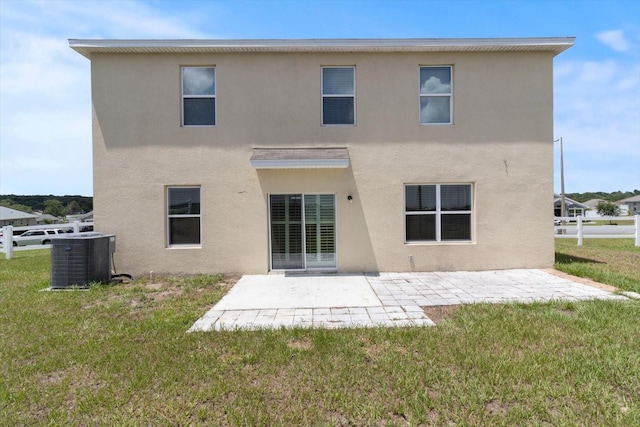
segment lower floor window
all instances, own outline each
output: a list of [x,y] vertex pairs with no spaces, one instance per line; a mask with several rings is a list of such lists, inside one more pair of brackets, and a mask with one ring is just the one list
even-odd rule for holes
[[472,241],[472,184],[406,184],[405,189],[405,242],[412,242]]
[[168,246],[185,245],[197,245],[201,244],[201,221],[200,198],[200,187],[167,187],[167,222],[168,226],[167,235]]

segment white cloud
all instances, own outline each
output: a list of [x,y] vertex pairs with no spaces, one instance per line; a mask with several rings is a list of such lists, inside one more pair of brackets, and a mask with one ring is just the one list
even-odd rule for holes
[[[566,192],[630,190],[640,188],[640,62],[624,62],[612,59],[597,61],[563,61],[559,59],[555,69],[555,91],[554,98],[555,136],[564,138]],[[556,146],[556,191],[559,186],[558,148]]]
[[421,93],[425,94],[451,93],[451,85],[449,84],[442,83],[440,79],[435,76],[430,76],[421,86]]
[[603,31],[596,34],[596,38],[603,43],[612,49],[619,52],[625,52],[631,49],[631,44],[625,37],[622,30],[611,30],[607,31]]
[[90,61],[68,48],[68,38],[200,38],[214,37],[193,29],[204,18],[194,9],[188,12],[168,13],[154,9],[153,5],[131,1],[0,1],[0,123],[0,193],[33,194],[39,193],[92,195],[90,74]]

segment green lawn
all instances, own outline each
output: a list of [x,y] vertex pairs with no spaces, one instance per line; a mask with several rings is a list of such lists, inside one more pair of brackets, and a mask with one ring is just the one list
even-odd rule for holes
[[589,278],[599,282],[610,284],[624,290],[640,293],[640,247],[635,247],[633,239],[594,239],[584,238],[582,246],[577,246],[577,239],[556,239],[555,267],[560,270],[573,275]]
[[640,425],[640,303],[604,301],[541,304],[467,305],[451,311],[447,319],[435,327],[332,330],[280,330],[276,331],[185,333],[189,326],[220,298],[229,286],[218,276],[198,276],[190,279],[164,278],[110,286],[94,286],[88,291],[39,292],[49,285],[49,250],[18,252],[10,262],[0,256],[0,425],[472,425]]

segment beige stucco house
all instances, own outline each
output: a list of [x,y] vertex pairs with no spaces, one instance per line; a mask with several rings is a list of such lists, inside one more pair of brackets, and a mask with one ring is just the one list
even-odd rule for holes
[[139,274],[151,271],[172,273],[302,271],[321,270],[347,272],[467,270],[550,267],[554,259],[553,216],[549,206],[553,199],[553,58],[574,44],[574,38],[523,38],[517,39],[169,40],[70,40],[70,47],[91,60],[92,86],[95,228],[117,236],[116,264],[121,271]]
[[634,196],[617,201],[616,204],[620,206],[620,208],[625,210],[627,215],[636,215],[640,214],[640,195]]

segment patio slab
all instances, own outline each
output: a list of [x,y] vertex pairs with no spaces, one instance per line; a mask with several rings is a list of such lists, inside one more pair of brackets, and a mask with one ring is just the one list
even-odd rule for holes
[[296,275],[244,275],[220,301],[216,306],[217,310],[279,309],[342,307],[361,307],[382,306],[381,302],[363,275],[320,275],[316,276]]
[[472,272],[385,273],[375,275],[320,275],[316,276],[298,275],[244,275],[225,296],[190,328],[188,332],[235,329],[254,329],[289,327],[318,327],[325,328],[403,326],[429,326],[435,323],[424,314],[422,307],[476,303],[531,302],[557,300],[575,301],[593,299],[609,299],[628,300],[626,296],[613,294],[614,288],[588,282],[549,270],[520,269],[492,271]]

